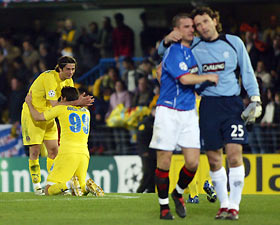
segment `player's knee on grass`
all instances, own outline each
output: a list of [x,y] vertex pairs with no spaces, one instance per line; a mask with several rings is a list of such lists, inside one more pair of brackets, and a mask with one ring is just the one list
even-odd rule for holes
[[68,189],[66,185],[66,183],[55,183],[57,184],[49,185],[49,186],[47,190],[46,195],[57,195]]

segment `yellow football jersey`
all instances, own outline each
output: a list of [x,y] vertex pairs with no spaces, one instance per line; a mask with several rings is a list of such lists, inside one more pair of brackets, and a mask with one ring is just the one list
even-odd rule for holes
[[[46,110],[52,106],[48,100],[54,100],[54,101],[58,100],[61,95],[61,89],[65,86],[69,86],[74,87],[74,84],[72,79],[67,79],[63,81],[59,78],[59,73],[54,70],[49,70],[40,74],[31,86],[29,92],[31,89],[32,93],[32,103],[34,107],[37,111],[42,112]],[[26,103],[23,103],[26,105],[23,107],[27,107]]]
[[88,155],[88,139],[90,128],[90,114],[88,109],[75,106],[67,105],[58,105],[44,112],[44,116],[46,120],[53,119],[57,117],[58,118],[61,130],[60,143],[59,154],[68,153],[84,153]]

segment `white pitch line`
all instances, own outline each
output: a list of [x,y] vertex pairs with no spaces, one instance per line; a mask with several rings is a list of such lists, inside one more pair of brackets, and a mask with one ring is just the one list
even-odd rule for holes
[[87,197],[80,198],[74,197],[74,196],[70,198],[68,197],[56,199],[49,197],[42,196],[42,198],[40,199],[20,199],[4,200],[0,200],[0,202],[21,202],[26,201],[31,202],[41,200],[50,200],[55,201],[76,200],[83,201],[100,200],[104,200],[121,199],[134,199],[141,198],[138,196],[132,196],[114,195],[108,195],[104,194],[106,195],[102,197],[97,197],[85,198]]

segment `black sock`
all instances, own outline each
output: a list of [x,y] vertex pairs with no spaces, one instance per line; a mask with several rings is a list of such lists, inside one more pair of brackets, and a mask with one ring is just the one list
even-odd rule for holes
[[[183,166],[179,174],[179,178],[177,183],[180,188],[183,189],[187,188],[188,184],[192,181],[195,175],[196,171],[190,171],[184,166]],[[182,196],[182,194],[178,193],[176,189],[176,187],[173,192],[176,197],[181,198]]]
[[[164,199],[168,198],[169,182],[169,171],[164,170],[157,168],[155,172],[155,183],[157,187],[158,192],[158,196],[160,199]],[[169,205],[167,204],[163,205],[160,205],[162,211],[164,209],[169,209]]]
[[164,205],[160,205],[160,211],[167,209],[170,209],[168,204]]
[[174,196],[178,198],[181,198],[182,196],[182,194],[178,193],[176,189],[176,187],[173,191]]

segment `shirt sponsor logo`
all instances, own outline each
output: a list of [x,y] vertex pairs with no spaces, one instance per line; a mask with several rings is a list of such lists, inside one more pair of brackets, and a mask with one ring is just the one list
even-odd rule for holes
[[49,97],[54,97],[55,95],[55,91],[54,90],[50,90],[48,93]]
[[203,64],[202,67],[202,71],[205,72],[210,72],[223,71],[225,68],[225,62],[219,62],[217,63]]
[[179,68],[184,71],[187,71],[188,69],[188,67],[185,62],[180,62],[179,64]]

